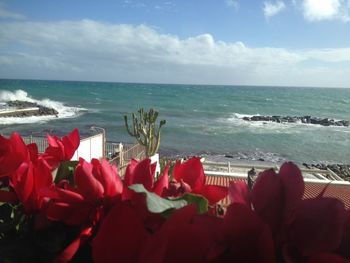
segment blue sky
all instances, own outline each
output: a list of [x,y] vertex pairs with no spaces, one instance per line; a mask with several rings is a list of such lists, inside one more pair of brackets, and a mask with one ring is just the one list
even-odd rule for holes
[[169,1],[107,0],[96,1],[88,0],[33,0],[29,1],[17,0],[0,0],[0,78],[24,78],[111,81],[173,83],[225,84],[342,87],[350,87],[350,0],[284,0],[258,1],[236,0]]

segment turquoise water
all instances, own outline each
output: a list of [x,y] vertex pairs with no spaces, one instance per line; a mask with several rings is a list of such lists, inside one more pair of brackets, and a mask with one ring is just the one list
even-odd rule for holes
[[285,115],[298,116],[305,115],[350,120],[350,89],[342,89],[275,87],[224,86],[142,84],[79,82],[11,80],[0,80],[0,102],[10,98],[32,100],[59,108],[59,117],[22,119],[14,118],[0,120],[0,133],[8,134],[15,130],[25,134],[43,134],[51,132],[61,135],[76,127],[83,133],[87,133],[92,125],[106,128],[108,140],[117,141],[132,142],[132,138],[126,133],[123,120],[123,114],[135,112],[141,107],[148,108],[152,107],[160,111],[160,119],[166,119],[161,146],[161,152],[179,154],[231,154],[251,158],[257,157],[274,160],[290,160],[300,162],[324,161],[350,163],[350,127],[325,127],[316,125],[267,123],[250,123],[242,120],[243,115]]

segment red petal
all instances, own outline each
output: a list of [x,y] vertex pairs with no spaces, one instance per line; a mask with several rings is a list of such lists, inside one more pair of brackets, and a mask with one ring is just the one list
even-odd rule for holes
[[10,141],[11,139],[11,144],[13,145],[14,151],[15,152],[24,159],[24,160],[29,161],[29,157],[27,148],[21,136],[16,132],[14,132],[11,136]]
[[275,262],[275,251],[272,238],[271,233],[267,226],[263,223],[259,217],[245,205],[239,204],[230,205],[224,218],[224,223],[222,226],[222,234],[221,243],[225,248],[224,253],[220,259],[224,262],[233,260],[236,262],[255,262],[257,263],[262,262],[271,263]]
[[302,198],[304,191],[304,182],[300,169],[294,164],[290,162],[286,162],[280,167],[279,174],[283,185],[285,198],[285,204],[286,212],[288,212],[294,209],[298,204]]
[[238,203],[243,204],[250,208],[251,208],[250,193],[247,183],[242,181],[236,181],[238,182],[231,181],[229,187],[229,196],[232,204],[233,203]]
[[168,164],[165,168],[162,175],[161,175],[155,183],[155,185],[153,191],[156,194],[160,196],[162,196],[164,189],[167,189],[169,185],[169,178],[168,171],[169,173],[170,164]]
[[283,186],[279,176],[275,172],[272,168],[268,170],[266,170],[259,175],[254,185],[252,192],[252,201],[254,208],[255,212],[263,219],[263,221],[269,225],[274,235],[278,232],[281,225],[283,219],[284,209],[284,203]]
[[46,207],[45,213],[49,219],[57,221],[62,221],[69,225],[80,225],[89,221],[89,217],[90,209],[91,209],[88,205],[84,203],[80,203],[79,205],[72,205],[67,203],[61,202],[49,202]]
[[127,167],[125,172],[124,181],[127,186],[132,185],[134,180],[134,171],[137,166],[139,162],[137,160],[133,159],[129,162],[129,163]]
[[138,184],[143,184],[145,188],[149,191],[153,188],[154,176],[154,169],[156,165],[156,162],[155,164],[151,164],[151,160],[147,158],[143,160],[135,165],[135,161],[133,159],[132,161],[130,165],[129,165],[131,169],[126,170],[128,171],[128,172],[125,178],[125,181],[129,187],[129,185]]
[[92,243],[92,253],[94,262],[98,263],[101,262],[105,263],[112,262],[136,262],[140,250],[148,235],[147,231],[145,230],[141,221],[136,211],[131,206],[129,202],[124,202],[115,205],[103,221],[97,234]]
[[66,203],[78,204],[79,203],[84,201],[84,200],[83,196],[78,193],[68,190],[56,187],[52,187],[50,188],[44,188],[40,189],[39,194],[44,197],[47,197],[56,201],[60,201]]
[[203,185],[205,185],[205,176],[202,164],[199,157],[194,157],[182,163],[179,161],[177,161],[174,167],[173,174],[174,178],[180,183],[181,179],[188,184],[189,184],[192,189],[198,189],[202,188]]
[[157,262],[205,262],[207,252],[213,242],[213,238],[211,228],[215,228],[216,224],[207,216],[196,217],[196,209],[193,205],[189,205],[174,212],[174,214],[162,225],[161,229],[148,239],[143,251],[140,255],[139,260],[143,262],[154,262],[153,259]]
[[350,259],[350,211],[348,210],[347,209],[346,216],[346,221],[344,227],[342,242],[339,249],[340,254],[349,259]]
[[38,191],[42,188],[51,186],[53,182],[53,178],[51,172],[45,164],[42,159],[41,159],[37,161],[37,162],[34,166],[34,182],[35,190]]
[[15,155],[17,154],[9,153],[5,153],[4,155],[0,157],[0,177],[8,176],[12,176],[12,175],[23,161],[23,159],[19,158]]
[[75,182],[79,191],[85,198],[85,199],[93,201],[103,197],[104,191],[104,189],[101,183],[93,176],[92,171],[92,165],[81,158],[78,165],[77,166],[75,172]]
[[338,255],[329,253],[321,253],[311,257],[307,262],[308,263],[350,263],[350,261]]
[[32,163],[22,163],[22,164],[17,170],[11,181],[14,189],[17,194],[17,195],[21,202],[26,203],[28,200],[33,190],[34,181],[33,174],[33,167]]
[[80,142],[80,138],[78,129],[74,129],[68,136],[64,136],[62,139],[62,142],[64,146],[65,158],[66,160],[70,160],[73,156],[76,150],[79,146]]
[[50,147],[58,148],[59,146],[57,143],[56,139],[51,136],[48,134],[47,135],[47,139],[49,147],[52,146]]
[[92,228],[87,228],[83,230],[82,230],[78,237],[67,247],[66,247],[60,255],[55,258],[54,262],[57,263],[65,263],[70,261],[76,253],[80,247],[84,244],[91,235],[92,233]]
[[10,191],[0,190],[0,202],[15,203],[18,201],[17,195],[14,192]]
[[123,185],[121,180],[117,172],[117,170],[112,167],[107,160],[103,159],[101,162],[101,168],[102,174],[101,183],[103,184],[105,191],[105,195],[111,197],[113,197],[122,193],[123,189]]
[[10,138],[11,139],[7,139],[0,135],[0,177],[12,175],[19,166],[23,161],[29,161],[29,157],[27,148],[22,139],[17,133],[13,133]]
[[317,198],[315,199],[309,199],[303,200],[295,211],[294,222],[290,225],[288,233],[290,243],[298,249],[302,255],[307,256],[316,254],[322,252],[332,251],[339,247],[342,239],[345,220],[345,213],[344,204],[339,200],[332,198]]
[[38,158],[38,148],[36,144],[34,143],[30,144],[28,144],[27,147],[28,151],[30,155],[30,160],[32,161],[36,161]]
[[204,185],[199,192],[196,193],[203,195],[208,201],[210,205],[212,205],[218,202],[227,196],[228,192],[228,188],[226,187],[214,185]]

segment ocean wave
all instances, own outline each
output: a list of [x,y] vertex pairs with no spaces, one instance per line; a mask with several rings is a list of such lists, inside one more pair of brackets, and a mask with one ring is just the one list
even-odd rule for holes
[[276,134],[280,133],[289,134],[301,133],[303,130],[313,128],[319,129],[317,126],[324,127],[320,125],[311,125],[315,127],[311,127],[310,125],[299,122],[293,123],[281,123],[265,121],[246,121],[243,119],[244,117],[261,116],[260,114],[253,114],[253,115],[238,113],[233,113],[229,118],[223,118],[219,121],[226,123],[226,126],[230,126],[229,129],[232,130],[232,126],[239,127],[238,132],[242,132],[241,128],[242,129],[246,129],[250,132],[259,134],[264,133],[272,133]]
[[16,124],[25,123],[35,123],[40,122],[38,123],[46,122],[51,120],[67,118],[73,118],[77,117],[88,110],[80,106],[76,107],[68,106],[61,102],[57,101],[51,100],[47,98],[40,100],[35,99],[29,96],[27,92],[23,90],[19,90],[13,91],[2,90],[0,93],[0,105],[4,106],[7,101],[11,101],[15,100],[24,101],[35,103],[46,107],[55,109],[58,113],[57,117],[55,116],[38,116],[24,117],[26,118],[20,117],[12,117],[0,118],[0,125]]
[[[336,130],[337,129],[349,129],[349,127],[345,126],[340,126],[332,125],[326,126],[318,124],[304,123],[300,120],[298,120],[294,122],[277,122],[264,120],[260,121],[247,121],[242,118],[246,117],[250,118],[254,116],[262,116],[259,114],[255,114],[251,115],[238,113],[233,113],[227,120],[232,123],[234,123],[247,126],[260,127],[299,127],[306,128],[304,127],[320,129],[319,128]],[[339,121],[343,121],[341,119],[333,118],[335,122]]]

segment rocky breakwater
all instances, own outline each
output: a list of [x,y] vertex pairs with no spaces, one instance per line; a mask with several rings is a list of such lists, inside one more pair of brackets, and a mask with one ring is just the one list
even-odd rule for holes
[[304,166],[309,169],[312,169],[316,168],[322,170],[326,170],[328,169],[332,171],[344,180],[349,181],[350,181],[350,165],[342,164],[323,164],[325,163],[311,164],[303,163]]
[[325,126],[350,126],[350,121],[346,120],[336,120],[328,118],[321,118],[309,116],[261,116],[257,115],[255,116],[247,117],[243,117],[243,120],[248,121],[272,122],[281,123],[296,123],[313,124]]
[[0,117],[21,117],[42,116],[48,116],[52,115],[57,117],[59,113],[58,112],[58,111],[52,108],[41,105],[40,104],[31,102],[15,100],[16,101],[10,101],[6,102],[6,109],[2,111],[0,111]]

